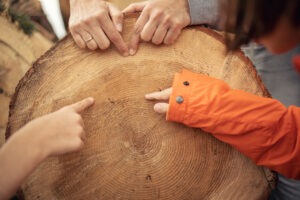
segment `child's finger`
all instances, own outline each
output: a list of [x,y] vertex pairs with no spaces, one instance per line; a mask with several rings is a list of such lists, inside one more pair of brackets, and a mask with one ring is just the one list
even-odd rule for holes
[[154,111],[158,113],[163,114],[167,113],[169,105],[170,104],[164,103],[158,103],[154,105]]
[[92,104],[93,106],[94,100],[92,97],[88,97],[90,98],[87,98],[74,104],[70,105],[70,107],[74,109],[77,113],[79,113],[83,111],[87,108],[91,106]]
[[86,134],[84,130],[83,128],[83,130],[80,134],[80,137],[82,141],[85,141],[86,139]]
[[145,98],[148,100],[168,100],[172,92],[172,88],[169,88],[162,91],[158,92],[156,92],[145,95]]

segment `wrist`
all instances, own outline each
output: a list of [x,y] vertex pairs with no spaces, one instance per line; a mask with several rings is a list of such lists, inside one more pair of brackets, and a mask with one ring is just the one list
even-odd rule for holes
[[22,147],[22,149],[24,156],[31,160],[33,163],[38,164],[48,157],[50,155],[49,154],[44,145],[41,137],[40,130],[36,130],[33,126],[34,126],[34,121],[32,121],[15,133],[15,138],[12,138],[15,146]]
[[32,172],[46,157],[43,153],[30,142],[31,141],[30,134],[28,134],[25,127],[24,127],[12,135],[6,143],[2,146],[0,153],[0,164],[1,162],[0,169],[0,195],[3,199],[7,199],[16,192],[17,189],[22,183]]

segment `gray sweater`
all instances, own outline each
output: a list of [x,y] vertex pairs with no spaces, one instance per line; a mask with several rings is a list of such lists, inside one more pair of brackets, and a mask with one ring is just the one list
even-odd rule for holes
[[214,26],[218,24],[219,18],[219,10],[218,1],[220,0],[188,0],[189,4],[191,19],[191,25],[202,24],[206,24]]

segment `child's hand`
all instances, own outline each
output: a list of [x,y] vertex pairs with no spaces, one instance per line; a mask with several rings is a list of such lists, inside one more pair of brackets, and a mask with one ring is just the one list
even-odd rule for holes
[[[158,92],[156,92],[145,95],[145,98],[148,100],[168,101],[172,92],[172,88],[169,88],[162,91]],[[168,103],[156,103],[154,106],[154,111],[158,113],[163,114],[167,113],[169,105]]]
[[83,142],[85,138],[84,124],[80,113],[90,106],[94,103],[94,98],[86,98],[86,99],[71,105],[64,107],[57,111],[53,113],[43,116],[32,121],[26,125],[23,129],[21,133],[24,137],[24,143],[29,142],[27,143],[33,142],[33,146],[40,149],[44,154],[45,157],[67,153],[79,150],[83,147]]
[[15,192],[19,186],[34,169],[45,159],[50,156],[72,152],[81,149],[83,146],[83,141],[85,137],[84,126],[83,120],[79,113],[83,111],[94,103],[94,98],[86,98],[86,99],[71,105],[62,108],[55,112],[38,118],[30,122],[10,137],[0,150],[0,199],[9,199]]

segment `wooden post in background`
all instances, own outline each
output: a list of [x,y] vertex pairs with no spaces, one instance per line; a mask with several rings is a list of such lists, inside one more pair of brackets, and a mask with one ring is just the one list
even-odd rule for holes
[[30,17],[30,18],[39,32],[46,38],[49,40],[53,41],[57,40],[57,38],[52,28],[52,27],[43,11],[40,3],[39,0],[20,0],[16,1],[12,0],[2,0],[2,2],[6,4],[12,9],[15,11],[22,13]]
[[12,23],[9,17],[6,16],[6,14],[0,14],[0,82],[0,147],[5,141],[5,131],[8,118],[9,106],[10,100],[14,93],[15,88],[19,81],[24,75],[29,68],[35,60],[48,50],[53,44],[50,40],[44,37],[41,33],[36,31],[30,36],[25,34],[20,28],[17,23]]

